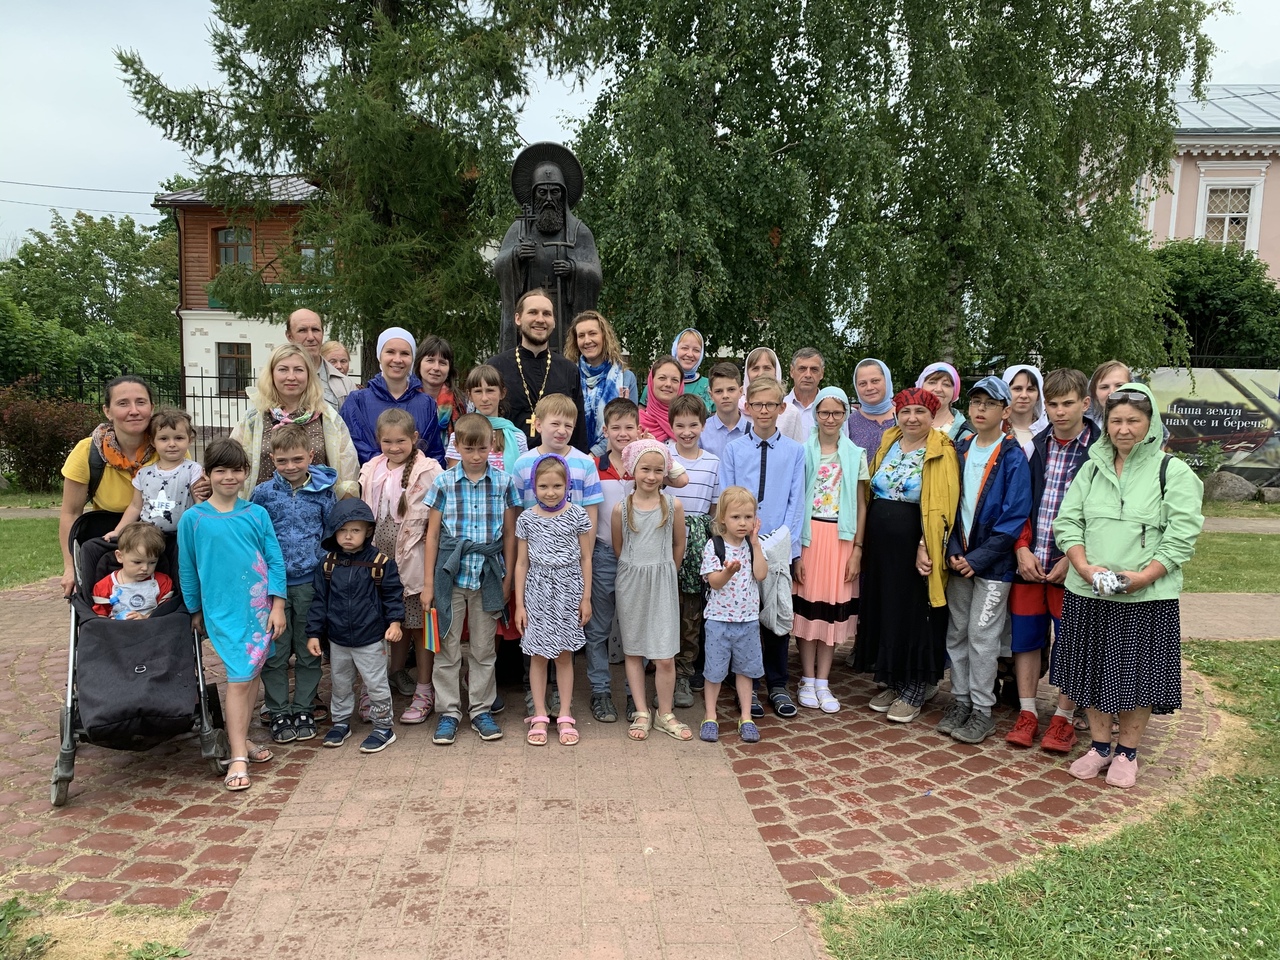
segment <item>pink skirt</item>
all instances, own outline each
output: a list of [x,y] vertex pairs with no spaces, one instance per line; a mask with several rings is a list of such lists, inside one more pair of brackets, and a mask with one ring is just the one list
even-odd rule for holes
[[793,584],[794,623],[792,633],[798,639],[819,641],[833,647],[853,638],[856,632],[859,602],[859,578],[855,577],[852,583],[845,581],[845,571],[853,550],[853,540],[839,540],[838,523],[814,520],[811,524],[811,543],[803,548],[801,556],[804,572],[804,585]]

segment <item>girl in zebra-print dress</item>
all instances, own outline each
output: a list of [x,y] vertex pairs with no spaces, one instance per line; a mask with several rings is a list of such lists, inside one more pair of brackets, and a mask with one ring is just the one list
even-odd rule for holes
[[546,686],[549,660],[556,663],[556,680],[564,712],[556,718],[561,745],[573,745],[579,740],[572,714],[573,654],[585,645],[583,627],[590,618],[590,579],[594,535],[589,517],[583,507],[567,502],[568,470],[566,461],[557,454],[545,454],[536,460],[530,475],[538,503],[517,518],[516,533],[518,550],[514,582],[515,627],[522,632],[521,648],[530,658],[530,684],[534,707],[527,743],[545,746],[550,719],[546,710]]

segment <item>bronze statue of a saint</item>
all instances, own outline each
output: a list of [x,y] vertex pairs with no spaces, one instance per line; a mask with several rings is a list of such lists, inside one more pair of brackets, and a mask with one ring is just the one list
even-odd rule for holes
[[550,349],[562,353],[564,332],[579,312],[596,308],[602,282],[600,260],[591,230],[570,212],[582,196],[583,170],[573,153],[559,143],[539,142],[526,147],[515,159],[512,170],[512,190],[523,214],[508,229],[494,264],[501,291],[502,315],[500,350],[513,349],[518,339],[513,317],[517,300],[526,292],[540,287],[552,298],[556,323]]

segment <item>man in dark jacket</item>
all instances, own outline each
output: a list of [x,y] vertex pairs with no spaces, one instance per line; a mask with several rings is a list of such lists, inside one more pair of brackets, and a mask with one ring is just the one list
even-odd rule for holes
[[[1032,510],[1015,547],[1017,570],[1010,598],[1014,668],[1020,704],[1019,718],[1005,741],[1024,748],[1032,746],[1039,731],[1036,692],[1043,669],[1043,654],[1048,648],[1051,622],[1055,631],[1060,620],[1069,562],[1055,544],[1052,526],[1070,483],[1087,460],[1089,449],[1102,432],[1086,415],[1090,403],[1087,378],[1080,370],[1058,369],[1045,376],[1043,395],[1050,424],[1035,437],[1030,465]],[[1078,739],[1072,723],[1075,707],[1069,698],[1060,694],[1058,707],[1041,742],[1042,750],[1069,753]]]
[[1028,462],[1016,438],[1003,432],[1011,398],[1008,386],[998,377],[985,377],[969,390],[969,421],[977,431],[975,436],[961,439],[955,446],[961,465],[961,496],[958,514],[946,552],[951,573],[946,590],[949,619],[947,645],[955,701],[947,710],[937,730],[965,743],[980,743],[993,732],[994,686],[998,660],[1008,619],[1008,598],[1015,571],[1013,548],[1030,511],[1031,489]]
[[387,666],[385,642],[401,642],[404,614],[403,589],[394,560],[371,546],[375,523],[370,507],[359,499],[342,500],[331,510],[320,546],[329,552],[313,574],[314,596],[307,620],[308,649],[314,656],[320,653],[320,636],[327,634],[330,641],[332,680],[331,716],[334,724],[322,743],[327,747],[340,747],[350,735],[350,720],[354,707],[354,682],[357,671],[363,680],[370,702],[373,731],[361,744],[360,751],[374,754],[396,740],[392,725],[392,705]]

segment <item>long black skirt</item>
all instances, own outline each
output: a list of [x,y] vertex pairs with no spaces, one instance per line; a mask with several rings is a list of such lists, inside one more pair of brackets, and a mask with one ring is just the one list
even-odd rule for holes
[[869,504],[863,566],[864,574],[857,641],[854,654],[854,670],[873,673],[876,680],[898,689],[912,682],[935,683],[941,679],[945,667],[948,608],[929,606],[927,580],[916,571],[915,560],[922,529],[919,504],[876,498]]
[[1169,714],[1182,706],[1179,602],[1175,599],[1132,602],[1080,596],[1069,591],[1065,594],[1060,633],[1053,645],[1049,680],[1080,706],[1114,714],[1150,706],[1154,714]]

